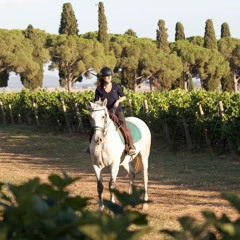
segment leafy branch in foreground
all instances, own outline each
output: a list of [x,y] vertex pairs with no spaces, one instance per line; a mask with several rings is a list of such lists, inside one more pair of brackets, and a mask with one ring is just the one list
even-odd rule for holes
[[[182,229],[181,231],[173,231],[165,229],[159,232],[165,233],[173,237],[178,240],[215,240],[219,239],[224,240],[236,240],[240,239],[240,216],[237,220],[232,220],[225,214],[218,218],[213,212],[209,211],[202,211],[202,213],[205,218],[204,224],[200,225],[196,224],[196,219],[186,216],[178,219]],[[240,215],[240,194],[226,193],[222,193],[222,197],[230,202],[231,204],[238,212]]]
[[[72,178],[65,174],[62,176],[54,175],[50,175],[48,179],[50,183],[40,183],[40,178],[35,178],[21,185],[16,185],[8,184],[8,191],[6,191],[7,185],[0,183],[0,213],[0,239],[4,240],[13,239],[44,239],[67,239],[71,240],[78,239],[92,239],[96,240],[105,239],[137,239],[149,231],[149,227],[143,225],[147,225],[146,215],[140,213],[136,211],[127,210],[124,208],[128,205],[127,201],[132,201],[129,205],[135,206],[143,202],[138,198],[142,195],[135,187],[132,195],[115,191],[118,200],[121,205],[114,204],[115,208],[109,203],[105,204],[114,214],[108,214],[104,212],[91,212],[86,209],[89,199],[78,196],[72,197],[66,189],[69,185],[80,178]],[[129,229],[132,225],[145,226],[135,230]]]

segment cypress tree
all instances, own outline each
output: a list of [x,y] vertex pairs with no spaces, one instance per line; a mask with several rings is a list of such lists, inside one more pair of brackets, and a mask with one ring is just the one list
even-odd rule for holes
[[194,89],[194,85],[192,76],[189,72],[188,79],[189,83],[188,84],[188,89],[189,91],[193,91]]
[[104,11],[104,7],[103,2],[99,2],[98,7],[98,41],[103,44],[104,48],[106,52],[109,50],[109,41],[107,31],[108,29],[107,24],[107,20]]
[[217,49],[217,40],[215,34],[215,32],[212,19],[208,19],[206,22],[205,28],[204,43],[204,47],[210,49]]
[[227,37],[231,37],[230,31],[228,23],[224,22],[221,26],[221,38]]
[[34,34],[34,29],[32,25],[30,24],[29,24],[25,31],[25,38],[32,39]]
[[61,19],[59,30],[59,34],[73,35],[77,35],[78,33],[78,27],[77,20],[74,13],[71,3],[65,3],[62,8]]
[[165,28],[165,21],[160,19],[158,23],[158,27],[159,27],[157,30],[157,36],[156,38],[157,48],[161,49],[163,52],[168,53],[170,52],[168,40],[167,28]]
[[184,28],[181,22],[177,22],[175,30],[176,31],[175,34],[175,41],[180,40],[185,40]]

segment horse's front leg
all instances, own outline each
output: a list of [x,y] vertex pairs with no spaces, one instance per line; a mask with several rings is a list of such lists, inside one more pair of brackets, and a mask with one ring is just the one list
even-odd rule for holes
[[[115,189],[116,185],[116,180],[119,170],[119,163],[114,163],[113,165],[112,163],[111,170],[111,178],[109,182],[109,188],[110,190]],[[114,204],[115,202],[114,195],[111,191],[110,193],[110,199]]]
[[103,190],[104,188],[102,182],[102,174],[101,170],[97,165],[93,165],[93,166],[97,180],[97,188],[99,199],[99,206],[98,210],[101,211],[102,211],[104,207],[103,202]]

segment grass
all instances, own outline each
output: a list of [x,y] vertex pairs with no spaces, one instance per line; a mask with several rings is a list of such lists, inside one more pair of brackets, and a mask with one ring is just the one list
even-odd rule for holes
[[[158,229],[169,228],[174,229],[179,228],[175,215],[179,212],[183,213],[187,203],[193,207],[190,211],[196,210],[196,206],[205,206],[204,201],[210,201],[217,196],[210,193],[215,192],[231,191],[236,193],[240,193],[240,162],[239,158],[233,159],[226,155],[223,159],[215,155],[210,156],[207,152],[191,154],[187,152],[181,152],[173,153],[166,148],[162,148],[163,145],[159,139],[155,139],[153,144],[149,161],[149,191],[151,191],[150,197],[153,201],[153,207],[148,216],[150,226],[154,227],[154,231],[147,235],[146,239],[159,239]],[[65,134],[58,132],[49,132],[45,129],[39,128],[35,126],[24,126],[0,125],[0,164],[9,163],[0,175],[0,182],[20,183],[33,176],[32,173],[49,175],[52,171],[60,173],[64,171],[78,177],[82,174],[86,177],[88,182],[84,182],[80,187],[74,186],[75,194],[86,194],[90,188],[94,190],[89,197],[93,198],[90,202],[89,210],[96,210],[96,184],[90,158],[83,150],[88,146],[88,136],[79,134]],[[117,187],[123,187],[122,182],[127,183],[126,174],[121,167],[119,174],[119,178],[117,182]],[[174,218],[170,213],[173,207],[177,208],[173,212]],[[137,175],[137,183],[141,178],[141,173]],[[104,180],[108,174],[109,170],[105,171]],[[220,204],[225,211],[225,204]],[[167,236],[162,239],[172,239]],[[202,200],[201,204],[195,203]],[[103,182],[107,187],[107,181]],[[206,192],[211,192],[205,196]],[[187,193],[190,189],[191,194]],[[169,203],[169,207],[165,206]]]

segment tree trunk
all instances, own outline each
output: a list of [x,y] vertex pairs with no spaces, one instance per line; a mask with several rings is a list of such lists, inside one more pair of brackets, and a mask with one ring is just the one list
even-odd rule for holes
[[72,92],[72,74],[69,74],[68,78],[67,85],[68,92]]
[[187,73],[185,72],[183,72],[183,89],[186,91],[188,91],[188,84],[187,86],[188,82]]
[[238,82],[240,79],[240,77],[237,78],[237,74],[238,73],[234,72],[234,92],[237,93],[238,91]]

